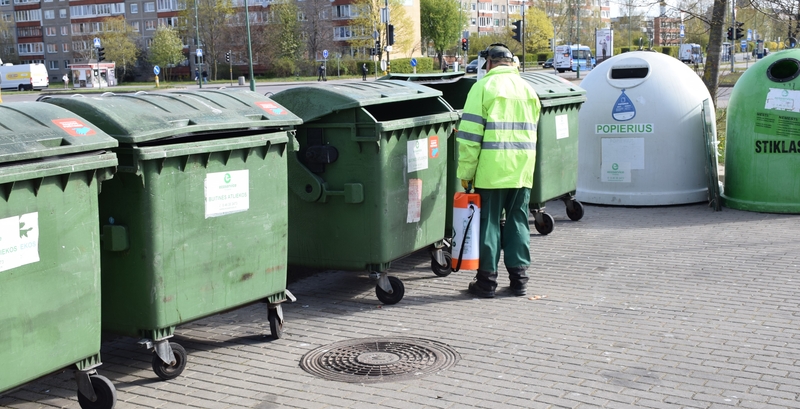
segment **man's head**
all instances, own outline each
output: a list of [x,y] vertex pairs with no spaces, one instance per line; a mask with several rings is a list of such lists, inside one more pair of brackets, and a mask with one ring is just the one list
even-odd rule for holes
[[513,65],[513,55],[507,47],[504,44],[496,43],[488,46],[486,50],[482,51],[480,54],[486,61],[483,67],[486,71],[488,71],[497,66],[509,66]]

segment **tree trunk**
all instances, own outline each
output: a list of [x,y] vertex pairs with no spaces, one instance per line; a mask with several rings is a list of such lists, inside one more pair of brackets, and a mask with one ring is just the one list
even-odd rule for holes
[[718,85],[719,83],[720,61],[725,18],[728,3],[727,0],[714,0],[710,28],[708,51],[705,68],[703,76],[703,81],[707,88],[711,96],[713,104],[716,107]]

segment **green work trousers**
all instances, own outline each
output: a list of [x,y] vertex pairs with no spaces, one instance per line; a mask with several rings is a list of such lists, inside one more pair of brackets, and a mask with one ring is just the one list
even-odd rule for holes
[[[525,272],[530,263],[530,229],[528,220],[529,210],[530,188],[516,188],[514,189],[475,189],[480,196],[480,257],[478,277],[479,281],[494,281],[492,288],[496,285],[496,279],[501,249],[504,254],[504,262],[512,281],[528,282]],[[506,217],[505,226],[501,227],[501,219],[504,209]],[[503,237],[501,242],[501,233]]]

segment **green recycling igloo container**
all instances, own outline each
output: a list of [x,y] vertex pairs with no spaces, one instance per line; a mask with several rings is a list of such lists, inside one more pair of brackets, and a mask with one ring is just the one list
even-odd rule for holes
[[109,380],[95,373],[100,363],[101,317],[100,230],[98,224],[98,194],[101,182],[108,183],[117,165],[116,155],[108,150],[117,146],[117,142],[85,119],[62,108],[38,102],[1,104],[0,110],[0,363],[0,394],[40,377],[74,364],[77,368],[78,400],[82,407],[112,408],[116,400],[116,392]]
[[[440,252],[445,237],[448,196],[453,188],[446,182],[451,159],[446,148],[459,116],[443,99],[439,91],[411,82],[389,80],[376,82],[296,87],[275,94],[272,98],[300,117],[304,123],[296,130],[300,149],[289,157],[289,264],[300,266],[370,272],[378,277],[376,295],[385,304],[394,304],[402,299],[404,288],[400,280],[385,274],[391,262],[430,245],[433,253]],[[443,276],[450,273],[450,260],[433,258],[432,267],[443,266]]]
[[583,205],[575,199],[577,184],[578,162],[578,115],[581,105],[586,101],[585,90],[553,74],[545,73],[521,73],[521,77],[533,88],[540,100],[542,108],[537,128],[537,151],[534,175],[534,182],[530,197],[530,207],[535,218],[534,226],[539,233],[546,235],[554,230],[554,220],[552,216],[544,212],[546,202],[553,199],[561,199],[565,204],[568,217],[575,221],[580,220],[584,213]]
[[300,119],[270,99],[253,91],[207,91],[124,95],[105,94],[98,97],[49,97],[46,102],[64,107],[88,119],[120,142],[117,151],[120,163],[117,175],[100,194],[100,221],[104,236],[102,252],[103,331],[144,338],[140,343],[155,350],[152,360],[153,371],[164,380],[178,377],[186,363],[186,352],[179,344],[169,341],[178,325],[261,300],[269,301],[269,321],[273,337],[281,337],[283,320],[280,303],[291,297],[286,288],[287,185],[287,155],[293,148],[292,127],[301,123]]
[[722,200],[724,206],[740,210],[776,213],[800,213],[800,50],[792,49],[769,54],[744,72],[734,87],[728,104],[725,149],[724,177]]

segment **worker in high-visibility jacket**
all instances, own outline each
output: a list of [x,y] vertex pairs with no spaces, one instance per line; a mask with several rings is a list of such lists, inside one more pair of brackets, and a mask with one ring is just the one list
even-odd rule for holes
[[[501,247],[504,253],[504,262],[510,278],[510,292],[518,297],[526,295],[528,278],[527,269],[530,264],[530,230],[528,222],[530,192],[532,187],[536,154],[537,126],[541,105],[536,93],[520,75],[513,62],[513,54],[503,44],[493,44],[480,54],[486,59],[487,74],[472,87],[466,100],[457,135],[459,157],[457,175],[466,191],[471,184],[480,196],[480,254],[479,267],[475,279],[469,286],[469,292],[480,297],[490,298],[495,296]],[[506,219],[501,243],[501,217],[504,210]]]

